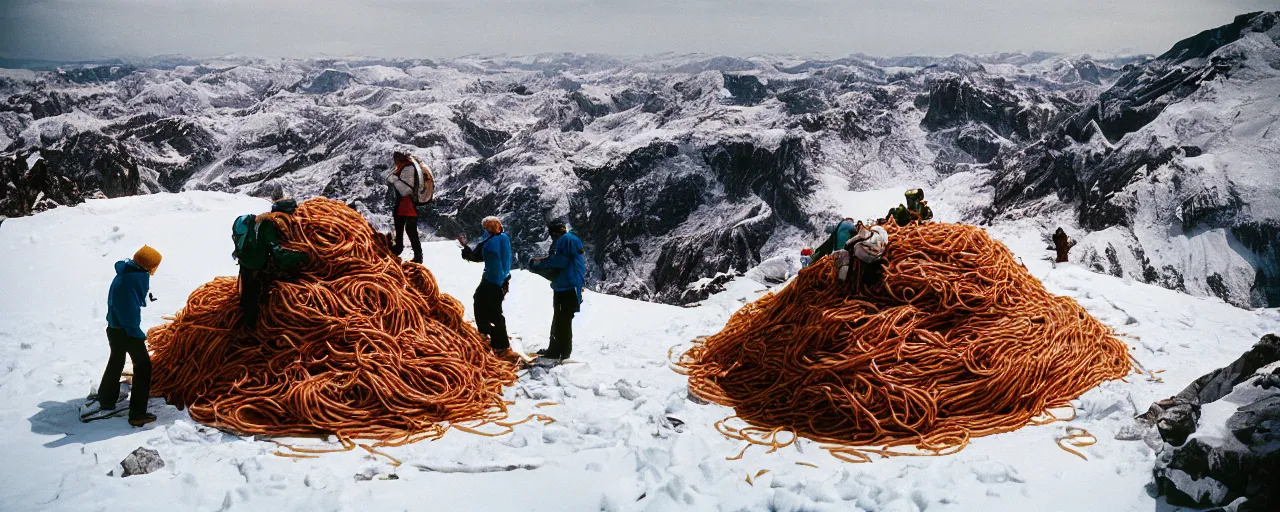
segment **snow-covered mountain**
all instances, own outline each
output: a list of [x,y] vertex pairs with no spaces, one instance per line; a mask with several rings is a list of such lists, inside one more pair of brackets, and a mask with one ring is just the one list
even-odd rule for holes
[[[1010,215],[1079,211],[1087,253],[1103,270],[1176,287],[1202,294],[1212,293],[1241,305],[1278,301],[1265,290],[1275,274],[1264,261],[1280,236],[1272,223],[1278,207],[1255,193],[1244,194],[1235,202],[1250,211],[1239,223],[1203,225],[1223,243],[1164,236],[1163,220],[1134,217],[1147,209],[1168,213],[1157,201],[1120,206],[1126,214],[1099,220],[1082,201],[1052,187],[1018,185],[1042,175],[1040,152],[1069,161],[1097,150],[1102,141],[1077,142],[1079,120],[1107,113],[1127,92],[1193,63],[1253,70],[1195,75],[1252,98],[1267,95],[1275,38],[1265,13],[1235,23],[1209,38],[1240,58],[1213,63],[1200,44],[1182,42],[1162,58],[1037,54],[882,58],[858,55],[828,61],[777,56],[662,55],[640,58],[569,54],[459,58],[451,60],[284,60],[233,58],[195,62],[182,59],[1,72],[0,146],[8,146],[0,160],[0,215],[22,215],[92,196],[187,190],[217,190],[261,194],[278,188],[297,196],[324,195],[356,203],[373,215],[389,211],[383,181],[392,150],[412,150],[434,167],[438,183],[437,202],[422,222],[442,238],[476,229],[483,215],[502,214],[522,258],[545,250],[545,218],[566,216],[590,249],[591,287],[602,292],[668,303],[703,299],[713,287],[699,286],[718,274],[748,271],[775,257],[791,257],[836,217],[847,192],[955,184],[978,188],[992,207],[951,212],[950,220],[978,221]],[[1251,109],[1255,134],[1200,142],[1165,141],[1176,146],[1193,145],[1218,164],[1200,164],[1203,180],[1233,180],[1237,175],[1267,177],[1228,163],[1253,157],[1249,170],[1275,164],[1275,139],[1265,127],[1275,110]],[[1151,85],[1143,94],[1144,118],[1152,125],[1183,126],[1172,118],[1196,104],[1228,131],[1232,108],[1178,88]],[[1103,241],[1118,243],[1118,261],[1151,259],[1154,275],[1139,265],[1110,264]],[[1137,146],[1103,117],[1108,147]],[[1248,245],[1236,258],[1220,265],[1218,249]],[[1072,174],[1100,173],[1098,165],[1081,164]]]
[[1280,305],[1280,123],[1280,13],[1259,13],[1239,16],[1232,24],[1206,31],[1182,41],[1156,59],[1125,71],[1112,86],[1041,140],[1017,151],[1003,153],[989,166],[996,196],[987,218],[1045,215],[1065,209],[1086,235],[1082,237],[1082,257],[1098,271],[1124,276],[1199,295],[1215,295],[1240,306]]
[[[515,421],[535,412],[552,417],[553,423],[529,421],[494,439],[453,430],[439,440],[376,449],[387,456],[358,449],[299,459],[280,456],[277,441],[308,449],[337,449],[337,439],[240,437],[201,424],[157,397],[149,405],[158,422],[132,429],[122,417],[82,424],[75,409],[100,378],[109,350],[102,330],[113,263],[146,242],[163,252],[165,260],[150,283],[157,299],[142,310],[142,326],[149,329],[183,306],[192,290],[219,275],[235,275],[224,225],[240,211],[267,208],[264,200],[214,192],[186,192],[90,201],[4,222],[0,229],[0,353],[0,450],[10,463],[0,465],[0,510],[86,511],[127,506],[139,510],[324,510],[739,511],[989,511],[1022,510],[1145,512],[1176,509],[1147,491],[1161,440],[1130,441],[1134,417],[1155,400],[1173,395],[1201,375],[1230,363],[1265,334],[1280,330],[1280,309],[1240,310],[1213,297],[1196,297],[1085,270],[1080,264],[1052,264],[1034,256],[1042,251],[1039,226],[1028,218],[992,227],[989,232],[1018,255],[1050,292],[1071,297],[1101,321],[1116,328],[1136,359],[1161,378],[1138,375],[1104,383],[1073,401],[1079,413],[1076,419],[977,438],[959,454],[936,457],[894,457],[857,465],[840,462],[808,438],[775,452],[756,446],[734,461],[744,444],[718,433],[716,423],[734,413],[731,408],[691,400],[686,377],[668,368],[669,348],[681,352],[694,337],[719,331],[733,312],[763,294],[766,284],[739,277],[695,308],[646,303],[587,291],[575,323],[574,363],[523,376],[505,392]],[[544,278],[517,269],[504,305],[515,348],[529,351],[545,346],[550,323],[550,291]],[[455,244],[426,243],[426,263],[443,291],[467,303],[483,267],[458,258]],[[156,451],[166,465],[153,474],[120,479],[119,461],[141,446]],[[1068,427],[1085,429],[1099,441],[1080,450],[1088,462],[1058,447]],[[897,201],[897,190],[857,196],[861,202]],[[1230,439],[1206,427],[1198,435],[1206,444]],[[937,208],[959,212],[969,206],[939,198]]]

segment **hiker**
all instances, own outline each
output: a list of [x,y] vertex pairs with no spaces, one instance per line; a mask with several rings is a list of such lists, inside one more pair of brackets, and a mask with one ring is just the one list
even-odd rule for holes
[[572,352],[572,321],[576,313],[580,311],[585,273],[585,260],[582,242],[577,236],[569,232],[564,221],[553,221],[548,224],[548,231],[552,239],[552,248],[548,257],[532,259],[529,263],[531,270],[551,279],[551,286],[553,290],[553,318],[548,348],[537,352],[538,356],[546,359],[561,360],[569,358]]
[[110,347],[110,356],[96,395],[100,411],[106,413],[115,410],[120,392],[120,382],[126,355],[132,360],[134,373],[130,395],[128,421],[131,426],[140,427],[156,420],[155,416],[146,411],[150,395],[151,363],[146,344],[146,334],[140,327],[140,311],[146,304],[149,293],[150,277],[154,274],[162,259],[161,253],[145,244],[131,258],[115,262],[116,275],[109,288],[106,336]]
[[1060,263],[1068,262],[1068,253],[1075,245],[1076,241],[1069,238],[1063,229],[1059,227],[1052,236],[1053,248],[1056,252],[1057,256],[1055,262]]
[[270,213],[258,215],[248,214],[237,218],[233,226],[233,240],[236,245],[232,255],[239,263],[240,306],[242,310],[241,327],[250,331],[255,325],[259,315],[261,299],[270,282],[275,278],[298,269],[308,261],[306,253],[281,248],[283,228],[279,223],[288,215],[292,215],[297,207],[296,201],[287,197],[273,203]]
[[393,155],[394,167],[387,180],[396,196],[393,216],[395,231],[395,242],[392,247],[392,252],[398,257],[404,248],[403,239],[407,228],[414,256],[411,261],[422,264],[423,258],[417,223],[417,206],[429,202],[434,191],[434,184],[429,171],[421,161],[403,152],[395,152]]
[[836,225],[827,227],[826,232],[830,234],[827,239],[816,249],[810,257],[811,262],[820,260],[823,257],[843,248],[845,244],[856,232],[856,226],[855,221],[851,218],[846,218],[839,221]]
[[[860,269],[861,273],[859,282],[868,284],[878,282],[883,274],[884,257],[888,243],[888,233],[881,225],[866,225],[860,220],[857,224],[857,234],[846,243],[845,248],[847,253],[861,262]],[[840,269],[840,279],[845,280],[848,276],[845,268]]]
[[892,219],[900,226],[905,226],[911,222],[916,221],[930,221],[933,217],[933,212],[924,199],[924,194],[923,190],[918,188],[909,190],[904,193],[906,200],[906,205],[901,204],[897,207],[889,210],[887,217]]
[[478,331],[489,338],[491,348],[501,356],[509,355],[510,347],[502,305],[509,286],[512,257],[510,241],[504,231],[500,218],[493,216],[483,218],[482,225],[486,235],[473,249],[467,246],[466,236],[458,236],[457,241],[462,245],[461,252],[462,258],[469,261],[484,263],[484,270],[482,278],[474,293],[474,314]]

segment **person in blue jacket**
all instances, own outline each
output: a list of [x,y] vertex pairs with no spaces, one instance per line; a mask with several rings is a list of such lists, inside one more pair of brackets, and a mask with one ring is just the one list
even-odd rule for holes
[[850,218],[845,218],[833,226],[826,227],[826,231],[829,235],[827,239],[816,249],[810,257],[809,263],[815,262],[829,254],[839,250],[843,249],[848,240],[852,238],[858,232],[854,220]]
[[532,259],[529,263],[529,268],[547,277],[549,271],[555,273],[550,285],[553,290],[553,317],[550,336],[550,343],[546,349],[538,351],[537,355],[550,359],[568,359],[572,354],[572,319],[580,309],[586,267],[582,241],[575,235],[567,230],[566,224],[562,221],[553,221],[548,224],[548,230],[553,242],[549,257]]
[[147,336],[140,326],[140,309],[145,306],[149,291],[150,278],[159,266],[162,257],[159,252],[145,244],[129,259],[118,261],[115,265],[116,274],[109,288],[106,335],[110,346],[110,356],[98,389],[97,398],[101,410],[113,410],[119,398],[119,384],[126,355],[132,360],[134,373],[130,398],[128,423],[136,428],[156,420],[155,416],[147,412],[151,374],[151,363],[145,341]]
[[484,263],[483,277],[474,294],[474,314],[479,332],[489,337],[491,348],[501,356],[509,355],[510,347],[502,305],[509,286],[512,255],[510,240],[504,232],[500,218],[491,216],[483,219],[482,223],[486,236],[473,248],[467,247],[465,235],[457,238],[462,247],[462,257],[469,261]]

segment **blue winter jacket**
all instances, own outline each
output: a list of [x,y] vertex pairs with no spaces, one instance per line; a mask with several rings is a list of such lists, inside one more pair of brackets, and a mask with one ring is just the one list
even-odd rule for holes
[[554,291],[565,291],[572,290],[576,291],[581,301],[581,293],[584,282],[586,268],[582,241],[573,233],[565,233],[556,240],[550,256],[535,264],[531,262],[530,267],[534,269],[557,269],[561,270],[551,284]]
[[146,298],[148,294],[150,273],[129,259],[118,261],[115,265],[116,275],[112,282],[109,290],[107,319],[108,327],[125,329],[127,335],[134,338],[146,339],[146,334],[140,327],[140,308],[146,306]]
[[501,286],[509,276],[511,268],[512,256],[510,241],[508,236],[503,232],[485,238],[480,244],[482,259],[485,265],[483,279],[491,283]]

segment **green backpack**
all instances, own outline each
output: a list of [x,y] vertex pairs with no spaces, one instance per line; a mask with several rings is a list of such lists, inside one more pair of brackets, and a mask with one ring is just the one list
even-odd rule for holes
[[232,255],[234,259],[239,259],[249,246],[256,245],[257,240],[256,219],[256,214],[246,214],[236,218],[233,223],[232,236],[234,247]]

